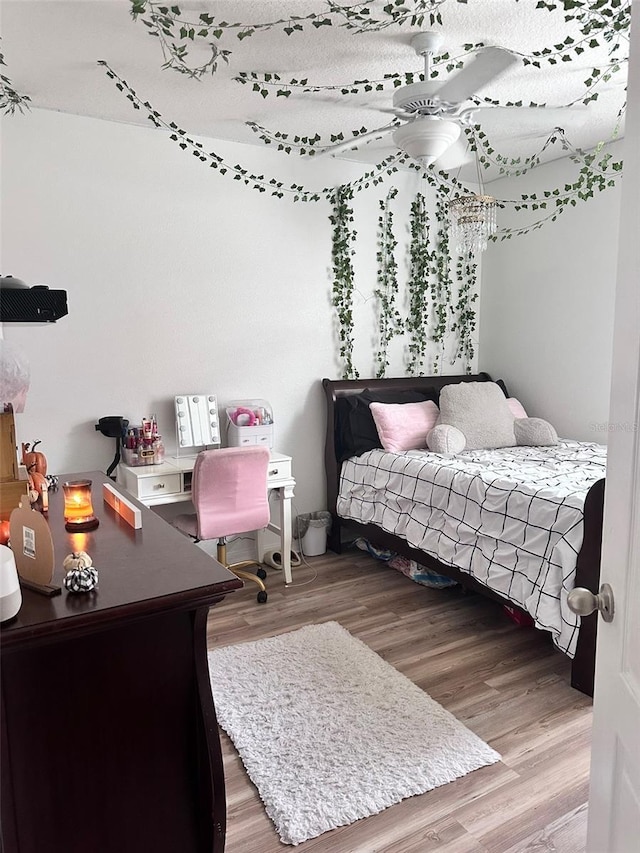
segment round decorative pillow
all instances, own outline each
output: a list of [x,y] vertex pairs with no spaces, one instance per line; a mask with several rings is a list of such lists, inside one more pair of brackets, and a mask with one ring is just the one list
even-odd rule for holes
[[526,417],[514,419],[514,432],[517,446],[552,446],[558,444],[558,438],[556,430],[550,423],[543,419]]
[[444,455],[455,455],[463,451],[466,446],[466,439],[463,433],[456,427],[446,424],[438,424],[427,435],[427,446],[432,452]]

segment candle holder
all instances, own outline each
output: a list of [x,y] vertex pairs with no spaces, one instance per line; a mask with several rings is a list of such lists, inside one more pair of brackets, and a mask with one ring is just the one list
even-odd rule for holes
[[75,532],[93,530],[99,526],[99,520],[95,517],[92,504],[91,491],[92,480],[86,480],[63,482],[65,529],[70,532]]

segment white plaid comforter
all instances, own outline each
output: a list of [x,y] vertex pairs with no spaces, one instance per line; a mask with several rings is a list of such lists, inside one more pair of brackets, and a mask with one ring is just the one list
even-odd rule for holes
[[452,458],[420,450],[397,454],[376,449],[343,462],[337,512],[342,517],[376,525],[396,535],[445,564],[459,568],[529,612],[538,628],[550,631],[556,646],[573,658],[580,620],[567,608],[566,595],[573,588],[577,555],[582,544],[584,499],[592,484],[605,476],[606,445],[563,440],[555,447],[519,447],[496,450],[466,451]]

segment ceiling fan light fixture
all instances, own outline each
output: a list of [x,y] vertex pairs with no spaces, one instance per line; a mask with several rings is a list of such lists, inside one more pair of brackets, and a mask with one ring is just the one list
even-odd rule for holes
[[458,253],[462,255],[469,254],[477,254],[485,250],[488,244],[488,238],[496,232],[496,201],[494,197],[483,194],[473,194],[452,199],[449,204],[451,235]]
[[424,116],[399,127],[393,132],[392,137],[395,144],[404,152],[421,163],[425,167],[429,166],[439,158],[459,138],[461,130],[460,125],[456,122],[433,116]]

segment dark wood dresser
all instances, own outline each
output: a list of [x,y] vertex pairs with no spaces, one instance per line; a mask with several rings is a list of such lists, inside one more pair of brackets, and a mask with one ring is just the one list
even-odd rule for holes
[[87,550],[100,574],[96,592],[47,598],[23,588],[23,605],[14,621],[3,625],[0,633],[2,702],[0,787],[3,853],[222,853],[225,834],[225,791],[218,731],[208,672],[206,648],[206,622],[209,608],[241,585],[240,580],[140,503],[143,527],[135,531],[103,501],[102,483],[114,484],[98,471],[61,476],[59,480],[91,478],[93,505],[101,526],[87,534],[69,534],[64,529],[62,489],[51,493],[48,519],[55,545],[55,583],[62,584],[64,557],[73,550]]

